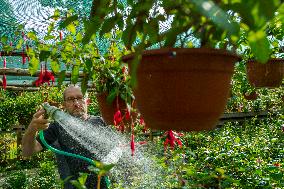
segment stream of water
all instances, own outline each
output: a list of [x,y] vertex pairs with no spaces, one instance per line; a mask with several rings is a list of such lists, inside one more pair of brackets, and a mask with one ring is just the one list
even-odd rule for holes
[[122,134],[110,128],[110,126],[96,125],[89,124],[62,111],[56,111],[53,115],[53,119],[60,124],[63,128],[67,132],[82,145],[88,150],[93,153],[97,160],[107,164],[114,163],[115,167],[110,170],[110,178],[115,180],[122,184],[122,188],[139,188],[144,189],[163,188],[161,184],[163,180],[160,167],[152,160],[154,156],[147,153],[146,147],[142,147],[141,145],[136,145],[134,156],[131,155],[130,142],[129,138]]

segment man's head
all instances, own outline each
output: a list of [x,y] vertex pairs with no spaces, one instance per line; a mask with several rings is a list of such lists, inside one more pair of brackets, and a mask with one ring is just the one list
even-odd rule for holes
[[72,85],[66,88],[63,93],[64,103],[63,102],[64,108],[69,114],[70,114],[76,117],[79,117],[85,119],[87,118],[87,104],[85,99],[80,88],[80,87]]

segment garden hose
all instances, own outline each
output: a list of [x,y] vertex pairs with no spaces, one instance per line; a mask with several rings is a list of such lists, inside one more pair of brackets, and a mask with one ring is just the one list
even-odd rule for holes
[[72,157],[81,159],[95,166],[95,164],[92,159],[76,154],[71,153],[59,150],[53,147],[48,144],[47,143],[44,138],[43,131],[42,129],[39,133],[39,136],[41,141],[45,146],[48,149],[58,154]]

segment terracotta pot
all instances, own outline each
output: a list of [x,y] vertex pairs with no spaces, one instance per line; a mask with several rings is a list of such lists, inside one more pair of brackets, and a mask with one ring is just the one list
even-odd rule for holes
[[281,85],[283,77],[284,69],[284,59],[270,59],[266,64],[262,64],[253,60],[249,61],[248,61],[246,66],[248,79],[250,84],[255,87],[258,88],[264,88],[262,87],[273,88],[278,87]]
[[243,93],[244,98],[247,100],[256,100],[258,96],[258,93],[257,95],[256,91],[249,93]]
[[[101,93],[101,94],[97,94],[96,97],[98,101],[100,111],[103,119],[106,123],[108,125],[112,125],[114,124],[113,119],[114,119],[114,115],[117,109],[117,102],[116,98],[112,103],[108,103],[107,100],[108,93]],[[118,100],[119,108],[122,114],[124,115],[127,107],[125,101],[119,97],[118,96]],[[131,121],[132,120],[126,121],[127,120],[123,120],[125,127],[126,132],[128,132],[130,131]],[[131,115],[134,120],[137,118],[137,113],[132,112]]]
[[[210,49],[172,49],[163,49],[144,51],[142,57],[142,61],[138,64],[137,73],[137,86],[134,90],[134,93],[138,110],[142,115],[148,127],[161,130],[174,130],[193,131],[208,130],[214,128],[223,112],[226,104],[230,89],[230,83],[234,68],[234,62],[238,61],[239,57],[224,50]],[[132,61],[134,54],[123,56],[123,60],[128,63]],[[131,70],[131,63],[129,65]]]
[[[98,101],[99,107],[103,120],[109,125],[113,125],[113,117],[117,109],[117,101],[115,98],[112,103],[108,103],[107,100],[108,93],[101,93],[96,95]],[[121,110],[125,110],[126,108],[126,104],[119,96],[118,98],[118,102],[120,111]]]

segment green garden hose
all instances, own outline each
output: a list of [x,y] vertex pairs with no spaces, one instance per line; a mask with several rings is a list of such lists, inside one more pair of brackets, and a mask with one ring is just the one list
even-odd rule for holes
[[47,143],[44,138],[43,131],[42,129],[39,133],[40,138],[41,142],[45,145],[45,147],[54,152],[58,154],[72,157],[78,158],[83,160],[95,166],[95,163],[91,159],[80,155],[67,152],[59,150],[53,147],[48,144]]

